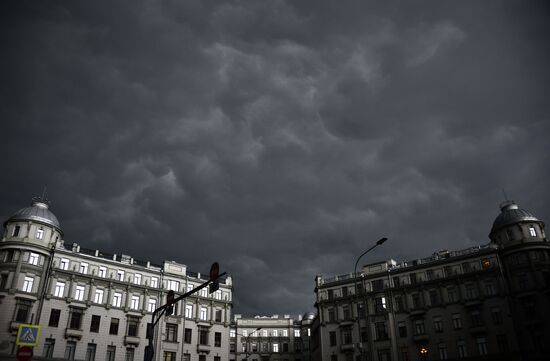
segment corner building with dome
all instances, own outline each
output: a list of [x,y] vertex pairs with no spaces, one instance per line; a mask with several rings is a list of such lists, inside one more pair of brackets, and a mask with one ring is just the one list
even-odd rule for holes
[[[19,324],[41,325],[39,345],[33,348],[37,358],[96,361],[140,361],[144,359],[144,350],[148,342],[148,327],[154,310],[165,303],[168,290],[174,290],[176,297],[204,283],[208,276],[189,271],[184,264],[168,261],[158,264],[137,260],[128,255],[111,254],[82,247],[78,244],[65,242],[61,224],[44,199],[36,198],[29,207],[21,209],[4,222],[4,231],[0,244],[0,357],[13,359],[17,349],[15,342]],[[209,295],[207,287],[177,303],[171,316],[162,317],[153,334],[154,360],[173,361],[225,361],[229,359],[229,327],[232,309],[232,279],[228,277],[220,282],[219,290]]]
[[489,234],[490,243],[461,250],[435,252],[429,257],[399,263],[392,259],[363,266],[357,273],[326,278],[320,275],[316,277],[316,307],[318,312],[319,358],[324,361],[365,361],[468,360],[550,360],[550,244],[546,236],[544,223],[512,201],[502,203]]

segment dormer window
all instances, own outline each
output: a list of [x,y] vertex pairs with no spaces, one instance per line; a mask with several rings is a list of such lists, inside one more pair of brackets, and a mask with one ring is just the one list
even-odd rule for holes
[[20,226],[18,225],[17,224],[14,228],[12,236],[14,237],[18,237],[18,236],[20,232]]
[[41,228],[39,229],[37,229],[36,234],[36,239],[43,239],[44,234],[44,230]]
[[536,237],[537,235],[535,228],[532,226],[529,227],[530,236],[532,237]]

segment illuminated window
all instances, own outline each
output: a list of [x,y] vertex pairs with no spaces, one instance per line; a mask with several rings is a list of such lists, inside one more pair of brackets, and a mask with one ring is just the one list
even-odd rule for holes
[[88,263],[81,262],[79,272],[83,274],[87,274],[88,272],[88,265],[89,267]]
[[84,286],[76,286],[75,293],[75,299],[79,301],[82,301],[84,297],[84,293],[85,289]]
[[138,310],[139,309],[140,297],[138,296],[133,296],[132,295],[131,300],[130,308],[134,310]]
[[54,293],[54,296],[57,297],[64,297],[65,282],[56,282]]
[[142,275],[140,274],[134,274],[134,284],[139,285],[141,284]]
[[193,306],[191,305],[186,305],[185,308],[185,317],[188,318],[192,318],[193,316]]
[[98,272],[98,276],[102,278],[105,278],[107,273],[107,271],[106,267],[100,266]]
[[62,258],[60,262],[60,269],[64,270],[68,270],[69,269],[69,265],[70,263],[69,259]]
[[37,229],[36,234],[36,238],[39,239],[43,239],[44,234],[44,230],[40,228],[41,229]]
[[114,293],[113,297],[112,304],[114,307],[121,307],[122,294],[120,293]]
[[207,308],[205,307],[201,307],[200,312],[200,319],[203,320],[207,320]]
[[102,304],[103,302],[104,294],[104,290],[100,289],[96,289],[95,291],[94,302],[98,304]]
[[154,288],[158,288],[158,278],[156,277],[151,277],[151,287]]
[[122,270],[118,270],[117,273],[117,280],[122,281],[124,281],[124,276],[125,272]]
[[149,299],[148,302],[148,312],[154,312],[157,306],[157,302],[156,299]]
[[179,285],[180,285],[179,281],[169,280],[168,281],[168,289],[171,290],[175,291],[175,292],[179,291]]
[[39,257],[39,255],[35,253],[30,253],[29,258],[29,264],[34,265],[38,265]]
[[30,277],[25,277],[24,280],[22,292],[32,292],[33,282],[34,282],[34,278]]
[[279,344],[277,343],[273,343],[272,346],[272,352],[277,353],[279,352]]
[[530,236],[532,237],[536,237],[537,235],[536,231],[534,227],[529,227]]

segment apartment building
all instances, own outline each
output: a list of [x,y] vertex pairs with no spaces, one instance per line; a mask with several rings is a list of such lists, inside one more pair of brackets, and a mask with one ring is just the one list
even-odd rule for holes
[[[177,296],[193,289],[209,278],[190,270],[183,264],[168,260],[158,264],[137,260],[127,255],[112,254],[84,248],[77,244],[65,242],[59,221],[49,208],[46,200],[37,197],[31,205],[18,211],[4,223],[4,232],[0,245],[0,354],[12,355],[16,352],[15,337],[20,324],[33,324],[41,326],[40,344],[34,349],[35,356],[92,361],[96,360],[117,361],[143,360],[145,347],[148,343],[148,327],[155,309],[165,303],[167,291],[173,290]],[[157,325],[153,336],[156,360],[213,361],[229,360],[229,334],[232,306],[232,279],[228,277],[220,282],[220,289],[209,295],[207,288],[177,303],[171,316],[163,317]]]
[[365,265],[360,272],[329,278],[316,276],[316,300],[320,329],[320,359],[334,361],[443,360],[447,359],[512,360],[545,360],[550,353],[550,309],[550,246],[544,232],[544,223],[511,201],[501,204],[501,212],[496,218],[489,235],[491,240],[489,244],[456,251],[439,251],[425,258],[405,262],[387,261]]

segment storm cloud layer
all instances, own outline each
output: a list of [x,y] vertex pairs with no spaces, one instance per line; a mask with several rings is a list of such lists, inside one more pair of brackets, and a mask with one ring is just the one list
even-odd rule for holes
[[298,314],[313,309],[315,274],[330,276],[352,272],[356,257],[383,235],[390,240],[363,259],[365,263],[390,258],[404,260],[427,256],[439,249],[459,249],[489,242],[487,237],[505,189],[508,196],[543,220],[550,221],[549,195],[550,75],[549,9],[545,1],[421,2],[315,1],[173,1],[2,1],[0,104],[3,164],[0,180],[0,215],[3,221],[47,187],[52,210],[61,222],[67,242],[150,261],[174,260],[187,264],[192,271],[206,272],[214,259],[234,278],[236,311],[245,315],[283,313]]

